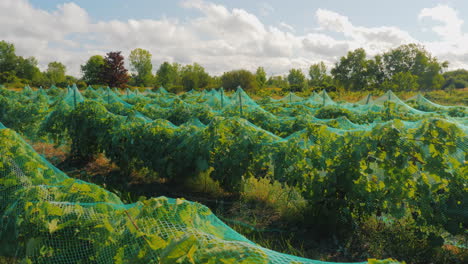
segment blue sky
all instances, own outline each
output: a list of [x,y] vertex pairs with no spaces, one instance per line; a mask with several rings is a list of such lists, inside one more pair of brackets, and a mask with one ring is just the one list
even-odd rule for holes
[[[347,16],[355,23],[364,26],[395,26],[407,30],[419,39],[424,40],[436,39],[436,35],[431,32],[424,32],[421,27],[417,15],[423,8],[435,6],[439,4],[445,4],[457,10],[463,19],[463,14],[468,14],[468,1],[464,0],[396,0],[392,1],[360,0],[329,0],[323,1],[311,0],[291,0],[287,1],[281,0],[262,1],[242,0],[231,1],[225,0],[215,0],[210,2],[220,4],[229,8],[240,8],[257,15],[264,23],[274,25],[284,22],[294,27],[300,32],[308,32],[312,28],[317,26],[313,16],[315,10],[319,8],[328,9]],[[180,7],[182,1],[158,0],[76,0],[75,3],[87,10],[94,20],[112,20],[117,19],[121,20],[136,19],[159,19],[165,17],[177,18],[181,20],[196,17],[198,12]],[[56,10],[57,5],[67,2],[62,0],[31,0],[30,2],[36,7],[50,11]],[[466,25],[462,28],[466,29]]]
[[43,68],[50,61],[56,60],[63,61],[71,74],[80,76],[79,67],[92,55],[105,53],[112,50],[120,50],[126,55],[134,48],[146,48],[152,52],[155,68],[164,61],[176,61],[182,63],[198,62],[215,74],[242,67],[251,70],[263,65],[269,74],[282,74],[294,66],[305,70],[312,63],[323,61],[330,66],[348,51],[360,47],[365,48],[370,56],[403,44],[414,42],[424,45],[428,50],[441,59],[450,61],[452,68],[468,66],[468,28],[465,22],[468,12],[468,0],[433,0],[379,1],[366,0],[288,1],[275,0],[271,1],[185,0],[168,1],[148,0],[79,0],[71,1],[49,0],[2,0],[0,4],[0,38],[15,43],[19,54],[26,56],[37,56]]

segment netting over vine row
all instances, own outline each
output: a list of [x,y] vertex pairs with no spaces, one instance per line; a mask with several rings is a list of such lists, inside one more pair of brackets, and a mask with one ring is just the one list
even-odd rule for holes
[[69,178],[39,155],[13,131],[5,128],[0,124],[0,232],[0,256],[8,257],[12,262],[33,263],[201,263],[325,263],[275,252],[258,246],[230,228],[221,221],[206,207],[199,204],[179,199],[160,197],[129,204],[122,203],[118,197],[93,184]]
[[[379,98],[366,97],[357,103],[335,102],[324,92],[303,98],[291,93],[279,100],[268,98],[254,100],[240,88],[233,93],[225,93],[223,89],[207,91],[193,91],[180,95],[172,94],[161,88],[156,91],[135,92],[128,90],[122,93],[108,88],[94,89],[90,87],[81,93],[75,86],[63,91],[55,87],[46,90],[14,92],[0,89],[0,120],[33,141],[71,142],[72,154],[80,156],[103,153],[123,171],[146,168],[153,170],[160,178],[181,179],[206,173],[225,188],[238,188],[244,177],[263,177],[294,188],[291,197],[301,197],[286,204],[290,210],[302,210],[305,203],[314,208],[315,215],[308,216],[320,227],[350,226],[349,220],[354,215],[371,215],[378,211],[386,218],[412,217],[433,229],[443,229],[453,234],[463,234],[467,222],[468,202],[465,185],[467,172],[466,159],[468,148],[468,114],[466,106],[439,106],[420,96],[403,102],[391,91]],[[22,219],[4,224],[9,228],[29,227],[14,232],[23,244],[14,246],[10,254],[23,259],[31,253],[35,261],[49,263],[67,263],[59,258],[46,262],[59,251],[72,256],[91,257],[90,263],[99,263],[123,257],[128,262],[137,264],[139,260],[161,259],[174,250],[183,263],[190,263],[194,257],[200,262],[214,258],[213,263],[243,263],[289,263],[316,263],[311,260],[297,259],[267,250],[254,245],[219,222],[205,218],[203,206],[183,201],[160,198],[125,206],[112,195],[93,185],[69,179],[60,172],[38,157],[31,163],[28,158],[12,163],[21,152],[36,158],[29,146],[22,152],[6,143],[4,148],[13,154],[3,155],[5,172],[0,187],[12,184],[16,187],[4,188],[10,210],[5,210],[6,216],[28,213],[27,222]],[[201,228],[203,235],[197,236],[187,231],[186,215],[193,215],[197,226],[208,220],[210,229]],[[157,219],[170,216],[155,215],[145,210],[155,211],[170,208],[186,216],[171,215],[169,223],[159,223]],[[158,233],[162,226],[181,227],[188,236],[178,233],[175,238]],[[62,223],[55,214],[56,206],[72,214]],[[18,186],[16,179],[38,178],[35,184]],[[78,222],[85,223],[75,235],[72,228],[65,228]],[[154,249],[151,238],[168,247]],[[31,230],[37,226],[43,227],[39,236]],[[94,236],[104,239],[109,236],[116,239],[94,241]],[[46,207],[26,206],[27,201]],[[19,190],[29,195],[9,195]],[[104,217],[109,211],[117,214],[109,218]],[[77,243],[62,238],[77,238]],[[190,211],[179,210],[181,204]],[[9,136],[17,142],[18,136]]]

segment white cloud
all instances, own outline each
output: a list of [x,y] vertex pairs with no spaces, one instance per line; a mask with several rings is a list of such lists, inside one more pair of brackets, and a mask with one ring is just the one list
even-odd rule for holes
[[425,22],[429,21],[439,23],[439,24],[435,26],[431,25],[431,30],[441,38],[437,41],[425,42],[423,43],[429,51],[437,55],[440,59],[450,61],[450,68],[467,68],[468,66],[468,40],[468,34],[463,32],[462,28],[464,21],[459,16],[458,12],[454,9],[446,5],[438,5],[432,8],[425,8],[421,10],[418,17],[420,21]]
[[[214,75],[233,69],[244,68],[251,70],[263,65],[269,74],[283,74],[293,67],[306,69],[311,64],[322,60],[331,65],[348,51],[363,46],[371,55],[404,43],[417,42],[410,34],[398,28],[389,26],[375,27],[366,27],[354,25],[348,17],[329,10],[319,9],[314,13],[319,27],[315,33],[303,35],[296,33],[295,29],[283,21],[277,27],[264,24],[257,16],[242,9],[229,9],[222,5],[200,0],[188,0],[181,3],[181,7],[198,10],[199,16],[182,21],[172,18],[99,21],[93,22],[86,10],[73,3],[59,5],[56,10],[50,12],[35,8],[26,0],[1,0],[0,5],[0,39],[12,42],[16,45],[18,54],[25,56],[35,56],[40,62],[43,70],[48,62],[57,60],[66,63],[69,74],[80,76],[79,67],[92,55],[121,50],[125,56],[134,48],[146,48],[153,54],[153,63],[156,68],[163,61],[186,63],[198,62]],[[468,51],[464,44],[467,38],[461,27],[463,23],[456,12],[446,7],[438,6],[432,9],[423,9],[419,15],[421,21],[435,20],[443,25],[432,28],[442,39],[424,44],[436,55],[449,60],[458,66],[468,65]],[[443,28],[456,28],[449,32]]]
[[410,34],[398,28],[385,26],[379,27],[366,27],[356,26],[351,23],[348,17],[344,16],[332,11],[323,9],[318,9],[316,12],[316,16],[319,26],[318,31],[330,31],[340,33],[345,37],[350,48],[354,49],[355,48],[363,47],[372,55],[397,46],[409,43],[418,42],[410,36]]
[[290,25],[285,22],[281,22],[280,21],[279,26],[288,31],[292,32],[296,32],[295,28],[294,27]]
[[435,26],[431,29],[445,39],[459,39],[462,35],[462,26],[464,21],[458,17],[458,12],[452,8],[448,6],[444,5],[439,5],[433,8],[424,8],[420,13],[418,17],[421,20],[428,18],[443,24],[442,26]]

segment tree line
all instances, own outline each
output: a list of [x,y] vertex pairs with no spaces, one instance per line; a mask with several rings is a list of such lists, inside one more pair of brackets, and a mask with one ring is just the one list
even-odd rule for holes
[[33,57],[26,58],[16,55],[14,44],[4,41],[0,41],[0,84],[20,87],[25,85],[42,86],[47,87],[54,85],[62,87],[76,83],[81,87],[89,85],[103,85],[113,87],[158,87],[162,86],[171,91],[178,92],[222,87],[227,90],[232,90],[239,86],[248,91],[254,91],[267,87],[276,87],[286,91],[329,90],[343,89],[351,91],[372,90],[388,90],[399,91],[422,90],[451,89],[468,87],[468,71],[464,69],[446,71],[449,62],[440,61],[421,46],[416,44],[403,45],[372,57],[368,56],[363,48],[350,51],[338,60],[330,70],[323,61],[310,66],[306,75],[302,69],[290,69],[288,74],[267,77],[264,67],[260,67],[254,72],[245,69],[241,69],[225,72],[220,76],[212,76],[198,63],[183,65],[176,63],[163,62],[153,73],[152,54],[147,50],[139,48],[132,50],[128,57],[131,73],[126,69],[123,55],[118,51],[108,52],[106,56],[96,55],[90,57],[85,64],[81,65],[82,78],[77,78],[66,74],[66,67],[63,63],[55,61],[49,63],[47,69],[41,73],[38,67],[38,61]]

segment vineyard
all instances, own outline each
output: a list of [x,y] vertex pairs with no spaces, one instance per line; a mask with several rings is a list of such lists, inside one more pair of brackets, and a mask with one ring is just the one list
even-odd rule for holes
[[[269,97],[254,100],[240,88],[229,94],[222,89],[207,91],[191,91],[178,96],[163,89],[142,92],[127,90],[123,92],[107,88],[79,90],[74,86],[64,90],[54,87],[36,90],[27,87],[20,92],[0,88],[0,255],[22,263],[319,263],[323,262],[279,253],[259,246],[227,226],[206,207],[198,203],[164,197],[145,199],[132,204],[124,204],[119,197],[99,186],[71,178],[48,162],[26,142],[52,142],[56,145],[70,145],[70,156],[78,160],[87,161],[104,154],[129,180],[133,171],[150,170],[148,182],[161,179],[181,184],[197,177],[208,177],[212,183],[229,192],[242,193],[245,182],[266,180],[285,189],[281,214],[285,216],[296,216],[309,227],[314,227],[323,235],[347,235],[359,221],[373,216],[384,223],[396,223],[403,220],[418,226],[419,239],[429,242],[435,248],[450,245],[465,249],[468,223],[467,163],[468,139],[468,108],[464,106],[445,106],[437,104],[419,95],[404,101],[390,91],[378,98],[367,96],[355,103],[332,100],[325,91],[304,98],[291,93],[278,100]],[[398,263],[393,259],[375,260],[371,256],[363,263]]]

